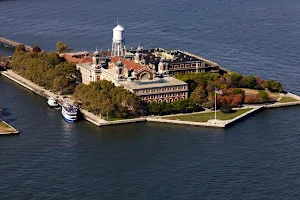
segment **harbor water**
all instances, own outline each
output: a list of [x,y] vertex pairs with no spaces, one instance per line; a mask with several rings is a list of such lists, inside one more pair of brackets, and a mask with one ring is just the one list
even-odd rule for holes
[[[20,136],[0,137],[0,199],[246,199],[300,199],[300,131],[300,107],[295,107],[272,109],[258,113],[226,129],[210,129],[198,127],[151,123],[141,123],[103,127],[97,127],[85,121],[71,124],[64,121],[59,110],[48,108],[46,100],[0,75],[0,106],[4,112],[2,118],[20,131]],[[76,51],[92,51],[96,48],[105,50],[111,47],[112,30],[118,21],[125,27],[126,48],[135,47],[140,43],[145,48],[158,47],[185,50],[217,62],[222,66],[246,75],[258,75],[266,79],[276,79],[284,84],[285,89],[296,94],[300,94],[299,68],[300,60],[300,25],[300,1],[294,0],[235,0],[176,0],[102,1],[92,0],[88,1],[70,0],[60,1],[32,0],[0,1],[0,36],[23,42],[30,45],[39,44],[42,49],[49,51],[55,50],[55,43],[60,40],[67,43]],[[0,47],[0,54],[11,55],[11,50]]]

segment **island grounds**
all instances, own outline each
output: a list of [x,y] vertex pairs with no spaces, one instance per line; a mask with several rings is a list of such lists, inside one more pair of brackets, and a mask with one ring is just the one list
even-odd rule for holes
[[[228,114],[219,114],[220,111],[217,111],[218,120],[213,120],[214,111],[205,111],[197,113],[179,114],[172,115],[168,116],[150,116],[138,118],[118,120],[108,121],[84,109],[79,109],[83,115],[84,119],[88,121],[97,126],[105,126],[122,124],[142,122],[150,121],[151,122],[166,123],[199,126],[217,128],[224,128],[229,126],[255,113],[264,109],[270,108],[274,108],[300,105],[300,97],[294,94],[287,93],[285,94],[281,94],[279,101],[271,104],[259,105],[254,105],[246,106],[246,108],[240,108],[236,113]],[[55,94],[41,87],[22,77],[10,70],[2,71],[1,74],[5,77],[17,83],[27,89],[42,97],[46,98],[50,97],[57,98],[57,94]],[[62,100],[67,100],[71,102],[75,102],[71,98],[67,98],[64,96],[58,96]],[[205,118],[193,117],[194,116],[201,116],[205,114]]]
[[71,48],[62,42],[56,43],[56,52],[46,53],[37,45],[33,46],[25,45],[19,42],[0,37],[0,43],[15,50],[12,57],[0,57],[0,64],[4,69],[2,75],[43,97],[55,99],[59,102],[68,102],[72,104],[80,105],[80,113],[83,118],[98,126],[102,126],[147,121],[216,127],[226,127],[264,108],[269,108],[296,105],[300,105],[300,97],[284,91],[283,86],[278,80],[265,80],[256,75],[245,76],[222,67],[212,61],[186,51],[174,50],[168,50],[161,48],[143,49],[140,44],[136,49],[127,50],[125,46],[124,29],[119,23],[113,30],[112,50],[96,51],[91,54],[87,51],[81,52],[70,52]]

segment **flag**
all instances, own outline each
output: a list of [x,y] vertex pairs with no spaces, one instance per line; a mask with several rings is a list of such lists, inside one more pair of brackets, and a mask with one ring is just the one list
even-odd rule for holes
[[215,92],[218,94],[223,95],[223,94],[222,90],[221,90],[217,88],[215,88]]

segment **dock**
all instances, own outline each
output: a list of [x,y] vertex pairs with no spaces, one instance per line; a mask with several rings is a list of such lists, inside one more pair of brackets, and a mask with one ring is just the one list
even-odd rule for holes
[[5,47],[13,48],[13,49],[17,47],[19,45],[23,44],[25,46],[25,50],[28,51],[32,51],[33,49],[33,47],[29,45],[24,44],[10,39],[6,38],[0,36],[0,44],[4,46]]

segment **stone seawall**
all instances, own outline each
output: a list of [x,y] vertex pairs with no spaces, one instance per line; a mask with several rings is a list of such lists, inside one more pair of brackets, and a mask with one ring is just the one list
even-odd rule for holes
[[245,118],[250,116],[259,111],[263,109],[263,106],[258,106],[260,107],[254,108],[245,113],[242,113],[244,114],[238,116],[233,119],[226,121],[225,127],[227,127],[234,124],[235,123]]
[[265,108],[277,108],[282,107],[293,106],[300,105],[300,101],[297,101],[293,102],[282,103],[278,103],[267,105],[262,106]]
[[135,118],[133,119],[118,120],[114,121],[109,121],[102,123],[99,124],[99,126],[105,126],[114,125],[123,124],[134,123],[141,122],[145,122],[148,120],[145,118]]
[[172,120],[165,119],[161,118],[149,117],[148,116],[147,121],[151,122],[168,123],[184,125],[201,126],[205,127],[220,128],[224,128],[225,126],[225,124],[221,121],[217,121],[216,123],[212,122],[194,122],[190,121]]
[[[105,126],[112,125],[133,123],[150,121],[151,122],[170,123],[174,124],[189,125],[208,127],[223,128],[229,126],[258,111],[264,108],[275,108],[280,107],[300,105],[300,97],[291,93],[287,93],[289,94],[285,95],[293,98],[299,100],[299,101],[284,103],[278,103],[266,105],[258,106],[251,106],[253,109],[231,120],[210,120],[207,122],[196,122],[176,120],[172,120],[164,119],[160,117],[147,117],[131,119],[112,121],[107,121],[92,113],[87,111],[88,110],[80,109],[80,110],[83,115],[84,119],[88,121],[97,126]],[[57,95],[41,87],[22,77],[10,70],[8,71],[2,71],[2,75],[11,80],[26,88],[31,91],[45,98],[51,97],[55,98],[58,96],[62,98],[60,95]],[[73,101],[69,98],[63,98],[71,102]]]
[[[26,79],[10,70],[6,71],[2,71],[1,74],[5,77],[17,83],[27,89],[42,97],[47,99],[49,97],[55,98],[60,95],[57,95],[45,89]],[[98,126],[99,126],[100,123],[106,122],[106,121],[95,115],[83,109],[80,109],[80,110],[84,117],[84,119]],[[65,100],[67,100],[70,102],[72,102],[72,100],[68,98],[65,98]]]

